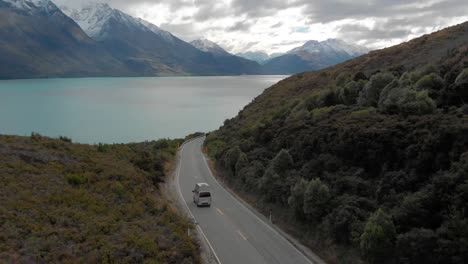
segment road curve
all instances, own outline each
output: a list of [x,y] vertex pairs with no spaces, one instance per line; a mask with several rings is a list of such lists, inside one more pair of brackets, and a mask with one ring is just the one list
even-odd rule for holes
[[[176,177],[176,184],[181,197],[195,219],[213,251],[218,262],[225,264],[259,264],[263,263],[268,264],[309,264],[313,263],[303,254],[275,230],[264,222],[222,187],[213,176],[201,151],[201,146],[206,138],[202,137],[188,142],[182,146]],[[192,201],[192,190],[197,182],[205,182],[209,184],[212,192],[212,206],[198,208]]]

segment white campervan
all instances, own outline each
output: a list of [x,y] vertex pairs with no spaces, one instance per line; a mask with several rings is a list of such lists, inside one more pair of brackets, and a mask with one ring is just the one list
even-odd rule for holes
[[211,194],[209,190],[209,185],[206,183],[198,183],[195,185],[195,189],[191,192],[193,192],[193,202],[198,206],[208,206],[208,208],[211,204]]

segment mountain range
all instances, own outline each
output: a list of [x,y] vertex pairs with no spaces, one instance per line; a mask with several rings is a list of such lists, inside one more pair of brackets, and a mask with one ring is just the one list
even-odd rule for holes
[[196,40],[190,43],[185,42],[172,34],[143,19],[133,17],[106,4],[92,2],[78,11],[64,6],[59,8],[50,0],[0,0],[0,79],[21,78],[71,77],[115,76],[164,76],[187,75],[230,75],[253,74],[288,74],[304,71],[320,69],[366,53],[365,49],[350,45],[338,40],[330,40],[326,42],[311,42],[276,58],[255,55],[250,53],[235,55],[228,52],[215,43],[205,39]]
[[321,42],[312,40],[307,42],[302,46],[293,49],[289,51],[284,55],[278,56],[266,61],[263,66],[265,72],[268,72],[274,74],[292,74],[314,70],[320,70],[340,63],[359,56],[368,53],[369,49],[357,45],[353,45],[337,39],[329,39]]

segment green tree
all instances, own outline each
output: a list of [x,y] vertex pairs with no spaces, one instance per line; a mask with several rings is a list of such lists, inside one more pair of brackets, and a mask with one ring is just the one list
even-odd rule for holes
[[307,188],[308,182],[302,178],[299,178],[299,179],[291,189],[291,194],[288,199],[288,205],[294,210],[296,218],[300,219],[304,218],[304,212],[303,208],[304,204],[304,194]]
[[382,209],[378,209],[375,213],[370,216],[366,223],[363,234],[361,235],[360,244],[361,251],[365,259],[370,263],[383,263],[394,254],[393,252],[396,235],[395,227],[392,220],[389,215],[385,213]]
[[352,76],[347,72],[342,72],[337,76],[335,81],[337,86],[344,86],[347,82],[351,80]]
[[359,94],[363,88],[365,84],[365,81],[351,81],[339,88],[338,93],[338,97],[340,102],[346,105],[351,105],[356,104]]
[[241,152],[238,158],[235,166],[235,170],[236,176],[241,176],[239,175],[242,169],[248,166],[248,158],[246,154],[242,152]]
[[305,214],[315,221],[319,221],[325,214],[327,210],[329,201],[331,197],[330,191],[327,185],[323,183],[320,179],[316,178],[308,182],[307,188],[304,194],[304,202],[303,209]]
[[372,76],[369,82],[365,86],[363,90],[361,91],[358,99],[358,103],[362,106],[377,106],[379,99],[380,94],[385,87],[396,78],[390,73],[386,72],[384,73],[378,73]]
[[433,113],[436,109],[436,103],[429,96],[427,91],[416,91],[408,86],[403,88],[396,88],[390,91],[387,96],[382,98],[382,99],[379,103],[379,110],[386,113],[395,114],[399,113],[406,115],[422,115],[429,114]]
[[271,167],[267,169],[266,169],[265,173],[259,181],[259,188],[264,199],[269,202],[274,202],[279,201],[281,200],[282,188],[282,182],[280,175],[277,174]]
[[442,89],[444,85],[444,82],[442,78],[438,75],[434,73],[433,73],[426,75],[421,78],[416,82],[415,87],[418,90],[431,90],[438,91]]
[[275,157],[272,161],[271,164],[272,167],[275,172],[281,175],[283,174],[289,169],[293,166],[293,159],[289,153],[286,149],[282,149]]
[[437,248],[437,236],[433,230],[420,228],[415,228],[408,232],[403,234],[398,235],[396,245],[396,254],[401,263],[428,264],[434,263],[438,263],[436,250]]
[[234,146],[226,152],[224,156],[223,163],[224,166],[232,176],[233,175],[235,174],[235,167],[239,157],[240,156],[242,152],[240,148],[238,146]]

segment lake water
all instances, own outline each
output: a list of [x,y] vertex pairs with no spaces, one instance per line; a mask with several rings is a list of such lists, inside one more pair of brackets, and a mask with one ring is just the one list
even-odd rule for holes
[[233,77],[175,77],[153,78],[90,78],[68,79],[16,80],[0,81],[0,134],[30,135],[32,131],[51,137],[66,136],[72,138],[74,142],[87,143],[119,143],[136,142],[161,138],[180,138],[197,131],[206,132],[215,130],[228,118],[233,117],[265,89],[287,76],[235,76]]

